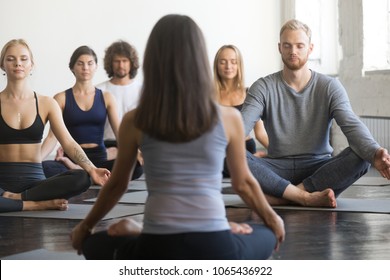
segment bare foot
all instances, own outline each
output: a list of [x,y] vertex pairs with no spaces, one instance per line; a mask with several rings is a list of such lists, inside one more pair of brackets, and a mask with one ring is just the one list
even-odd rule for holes
[[5,191],[2,196],[5,198],[7,198],[17,200],[21,200],[21,194],[19,193],[14,193],[7,191]]
[[63,211],[68,210],[68,201],[64,199],[52,199],[54,200],[38,201],[23,201],[23,211],[44,210],[59,210]]
[[252,233],[253,230],[251,226],[245,223],[241,223],[229,222],[230,227],[233,234],[248,234]]
[[305,193],[304,201],[303,205],[305,206],[320,207],[325,207],[336,208],[337,206],[336,198],[334,193],[332,189],[329,188],[322,191],[319,191],[311,193]]
[[267,152],[263,151],[258,151],[254,153],[254,156],[261,158],[266,157],[267,156]]
[[72,160],[67,157],[58,157],[56,160],[63,163],[68,169],[82,169],[79,165],[75,164]]
[[292,202],[286,199],[282,198],[280,198],[268,195],[265,195],[266,198],[269,204],[273,206],[284,205],[288,205],[292,203]]
[[134,220],[129,218],[125,218],[127,219],[122,219],[118,222],[113,224],[109,227],[107,231],[109,236],[117,236],[134,235],[138,235],[140,234],[143,226]]

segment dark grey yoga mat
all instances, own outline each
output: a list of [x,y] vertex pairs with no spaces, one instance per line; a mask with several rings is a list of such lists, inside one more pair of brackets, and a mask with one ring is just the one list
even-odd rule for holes
[[[124,194],[118,202],[118,203],[131,204],[145,204],[147,196],[147,191],[136,191],[134,192],[129,192]],[[84,200],[86,202],[95,202],[96,200],[96,198],[93,198]]]
[[[144,179],[138,179],[136,180],[130,181],[128,185],[128,190],[141,191],[147,191],[146,182]],[[224,188],[231,187],[231,183],[230,180],[225,180],[223,181],[222,182],[222,188]],[[98,189],[102,188],[101,186],[93,185],[89,188],[92,189]]]
[[[128,185],[128,190],[146,190],[146,184],[145,180],[133,180],[135,181],[130,181]],[[97,185],[93,185],[89,188],[92,189],[101,189],[102,187]]]
[[[53,210],[35,211],[26,211],[12,212],[0,213],[0,216],[27,217],[38,218],[44,218],[67,219],[84,219],[92,207],[92,205],[82,204],[69,204],[69,209],[66,211]],[[103,220],[122,217],[131,215],[142,214],[144,211],[144,205],[137,206],[129,205],[116,205],[104,218]]]
[[[291,205],[279,206],[273,206],[274,209],[297,210],[316,211],[351,212],[374,213],[383,213],[387,214],[390,213],[390,199],[379,199],[357,198],[337,198],[337,208],[315,207],[307,207]],[[233,195],[223,195],[226,206],[231,207],[238,207],[247,208],[247,207],[238,195],[231,194]]]
[[[129,204],[145,204],[147,198],[148,192],[146,191],[133,191],[135,192],[130,192],[126,193],[122,196],[118,202],[118,203]],[[97,198],[93,198],[89,199],[85,199],[84,201],[87,202],[95,202]]]

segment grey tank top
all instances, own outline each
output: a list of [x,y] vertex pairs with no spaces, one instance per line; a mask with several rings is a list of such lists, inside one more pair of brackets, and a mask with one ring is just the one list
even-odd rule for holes
[[185,143],[173,143],[156,140],[144,134],[141,146],[145,164],[144,169],[148,192],[148,197],[146,202],[144,220],[144,233],[159,234],[170,234],[188,232],[205,232],[225,230],[229,229],[221,192],[222,184],[222,172],[227,142],[221,120],[219,120],[213,129],[196,139]]

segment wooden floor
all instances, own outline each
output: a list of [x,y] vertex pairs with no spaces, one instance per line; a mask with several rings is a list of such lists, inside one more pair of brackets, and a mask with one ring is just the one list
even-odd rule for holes
[[[286,239],[279,250],[272,255],[271,259],[276,260],[390,260],[390,214],[380,214],[344,212],[304,211],[290,210],[276,210],[284,220],[286,228]],[[38,249],[62,252],[73,251],[69,241],[69,234],[71,230],[78,222],[77,220],[65,220],[11,217],[0,217],[0,259],[10,255]],[[352,186],[341,196],[348,197],[385,198],[390,199],[390,186]],[[227,215],[229,220],[238,222],[249,221],[259,221],[248,209],[227,208]],[[81,196],[71,199],[70,203],[82,203],[82,199],[95,197],[98,190],[89,190]],[[97,226],[101,230],[117,220],[113,219],[104,221]],[[137,215],[132,217],[140,221],[143,215]]]

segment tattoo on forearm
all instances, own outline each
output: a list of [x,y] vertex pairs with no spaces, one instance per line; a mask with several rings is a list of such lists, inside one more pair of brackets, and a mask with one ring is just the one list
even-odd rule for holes
[[86,164],[92,166],[93,166],[92,162],[90,161],[84,152],[76,147],[74,149],[74,156],[75,162],[81,166],[82,164]]

